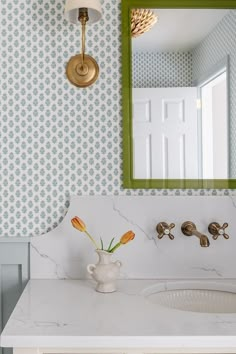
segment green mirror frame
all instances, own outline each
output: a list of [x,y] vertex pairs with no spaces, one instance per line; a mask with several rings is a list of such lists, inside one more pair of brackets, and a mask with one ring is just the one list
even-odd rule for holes
[[185,179],[187,180],[173,179],[164,180],[162,179],[151,179],[147,180],[143,179],[133,179],[133,166],[132,127],[132,60],[130,21],[130,10],[133,8],[170,8],[175,9],[182,8],[197,9],[195,8],[236,9],[236,0],[122,0],[122,96],[123,118],[123,188],[139,189],[236,189],[236,179],[222,180],[224,179],[209,180]]

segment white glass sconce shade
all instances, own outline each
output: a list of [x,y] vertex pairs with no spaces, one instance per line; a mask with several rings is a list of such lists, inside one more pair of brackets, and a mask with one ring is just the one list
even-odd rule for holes
[[65,10],[64,14],[66,19],[70,22],[74,24],[76,24],[80,21],[78,20],[79,14],[79,9],[82,8],[86,8],[88,9],[88,13],[89,19],[87,23],[88,24],[92,24],[99,21],[101,19],[102,15],[102,10],[101,5],[99,0],[66,0],[65,6]]

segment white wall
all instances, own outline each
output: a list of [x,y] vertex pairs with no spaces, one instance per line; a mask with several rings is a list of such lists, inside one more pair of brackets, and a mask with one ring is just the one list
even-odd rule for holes
[[193,52],[193,80],[199,79],[204,74],[208,72],[216,64],[228,55],[229,57],[229,67],[230,73],[229,77],[230,87],[229,107],[230,113],[230,122],[229,127],[230,137],[229,135],[230,143],[230,174],[231,178],[236,177],[236,156],[235,152],[236,150],[235,146],[236,138],[236,11],[232,10],[201,43]]

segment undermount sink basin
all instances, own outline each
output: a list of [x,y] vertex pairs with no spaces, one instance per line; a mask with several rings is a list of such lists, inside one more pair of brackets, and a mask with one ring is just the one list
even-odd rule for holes
[[159,284],[150,288],[145,290],[144,293],[145,297],[151,302],[165,307],[178,310],[205,313],[236,313],[236,287],[232,285],[229,286],[225,284],[193,282],[177,282],[171,283]]

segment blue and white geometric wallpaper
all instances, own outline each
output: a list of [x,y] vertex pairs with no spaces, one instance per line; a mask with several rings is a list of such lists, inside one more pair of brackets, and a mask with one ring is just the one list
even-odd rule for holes
[[132,79],[133,87],[138,88],[163,87],[187,87],[192,86],[193,79],[192,78],[192,53],[190,52],[134,52],[132,56],[132,69],[133,67]]
[[64,0],[1,0],[0,37],[0,104],[1,120],[0,141],[1,145],[0,164],[0,236],[28,236],[41,234],[56,226],[63,217],[71,195],[117,195],[121,194],[134,195],[203,195],[229,194],[227,190],[218,191],[214,190],[138,190],[134,191],[122,189],[122,131],[121,94],[121,53],[120,2],[116,0],[106,0],[102,2],[103,12],[102,20],[88,29],[86,45],[88,54],[93,55],[100,65],[100,78],[94,85],[86,89],[78,89],[69,83],[65,75],[65,65],[69,58],[80,51],[80,27],[69,24],[63,17]]

